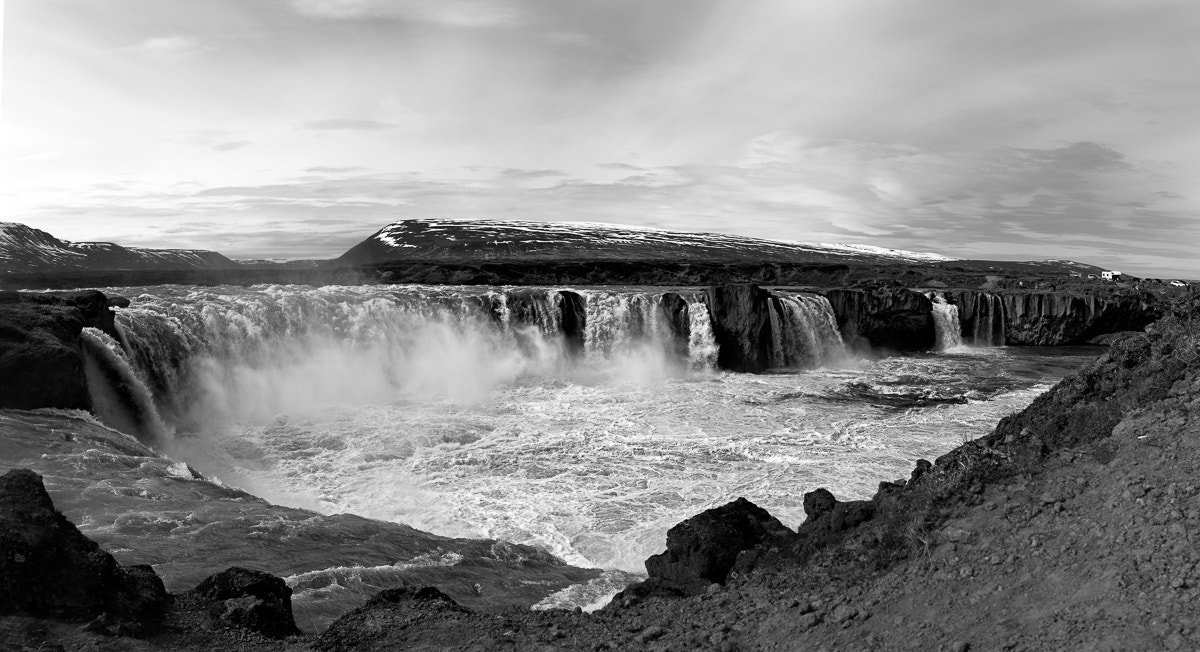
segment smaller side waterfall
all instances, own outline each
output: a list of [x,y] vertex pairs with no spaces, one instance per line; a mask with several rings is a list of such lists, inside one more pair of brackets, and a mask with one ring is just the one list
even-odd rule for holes
[[83,329],[81,338],[84,356],[85,375],[95,414],[103,422],[113,428],[135,436],[145,444],[160,445],[170,439],[170,431],[161,419],[153,400],[151,392],[134,371],[125,358],[120,344],[109,335],[98,329],[88,327]]
[[937,350],[945,350],[956,347],[962,346],[963,342],[958,306],[947,302],[944,296],[939,293],[934,293],[929,297],[932,302],[932,311],[936,332],[936,341],[935,346]]
[[778,294],[771,297],[769,313],[772,335],[771,368],[809,368],[824,365],[845,355],[844,345],[830,302],[824,296],[805,294]]
[[974,326],[974,345],[979,346],[1005,346],[1005,315],[1004,302],[1000,296],[988,292],[979,296],[976,303]]
[[719,348],[714,335],[711,316],[707,307],[703,300],[695,299],[687,303],[687,310],[689,327],[688,340],[688,355],[690,367],[694,369],[715,369]]

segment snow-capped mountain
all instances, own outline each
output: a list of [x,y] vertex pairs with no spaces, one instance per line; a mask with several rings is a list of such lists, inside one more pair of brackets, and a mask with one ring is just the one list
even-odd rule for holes
[[18,223],[0,222],[0,270],[30,272],[81,270],[97,271],[118,270],[213,270],[237,268],[238,264],[218,253],[204,250],[134,248],[103,242],[83,242],[75,243],[59,239],[49,233]]
[[726,234],[679,232],[640,227],[592,223],[497,220],[411,219],[389,224],[336,259],[340,264],[359,265],[394,261],[463,262],[540,261],[662,261],[698,263],[928,263],[956,260],[945,256],[861,245],[817,244],[760,239]]

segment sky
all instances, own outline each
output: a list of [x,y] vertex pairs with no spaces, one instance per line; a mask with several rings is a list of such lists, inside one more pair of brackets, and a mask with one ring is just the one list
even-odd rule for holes
[[272,0],[0,0],[0,220],[25,223],[70,240],[104,240],[137,246],[209,248],[237,258],[334,257],[389,222],[410,217],[485,218],[604,222],[813,242],[860,243],[981,259],[1072,259],[1143,276],[1200,278],[1200,55],[1200,4],[1192,0],[905,0]]

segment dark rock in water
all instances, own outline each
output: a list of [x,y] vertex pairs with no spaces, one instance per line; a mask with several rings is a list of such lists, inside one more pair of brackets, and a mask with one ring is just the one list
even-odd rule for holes
[[186,596],[201,603],[214,620],[260,633],[271,638],[282,638],[300,633],[294,622],[291,601],[292,591],[281,578],[264,572],[237,567],[232,567],[203,581]]
[[129,298],[117,295],[108,295],[108,306],[111,308],[127,308],[132,304]]
[[668,531],[666,552],[648,558],[645,563],[649,576],[688,595],[702,594],[713,583],[723,584],[739,553],[771,540],[793,534],[779,520],[744,498],[735,501],[714,509],[710,509],[675,526]]
[[38,474],[19,468],[0,477],[0,614],[21,614],[70,620],[92,620],[104,615],[97,627],[110,633],[142,634],[156,627],[171,599],[157,575],[149,566],[120,567],[114,558],[85,536],[55,508]]
[[901,352],[927,350],[935,346],[936,332],[930,299],[920,293],[905,288],[877,287],[870,290],[837,289],[824,292],[832,307],[837,319],[839,329],[846,344],[856,349],[875,348]]
[[717,364],[720,368],[732,371],[758,373],[770,368],[771,357],[770,293],[754,285],[724,285],[707,288],[706,301],[711,315],[714,337],[719,347]]
[[579,356],[584,352],[587,317],[585,299],[576,292],[565,290],[559,290],[562,301],[562,331],[568,353],[573,356]]

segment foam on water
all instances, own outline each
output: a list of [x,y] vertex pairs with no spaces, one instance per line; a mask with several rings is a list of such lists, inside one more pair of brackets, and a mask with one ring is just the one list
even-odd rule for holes
[[[345,511],[400,522],[443,535],[496,538],[539,545],[574,564],[641,572],[644,558],[661,550],[667,528],[698,512],[744,495],[794,527],[803,519],[802,494],[823,485],[843,498],[864,498],[873,492],[879,480],[904,477],[916,458],[936,456],[964,440],[984,435],[1000,417],[1024,405],[1045,388],[1006,381],[983,391],[966,377],[973,369],[990,366],[1001,375],[1005,358],[989,354],[937,357],[885,360],[852,368],[788,375],[703,374],[666,378],[655,386],[558,381],[499,387],[489,400],[466,404],[447,400],[396,403],[279,421],[268,427],[242,427],[204,440],[204,464],[225,478],[271,500],[332,513]],[[953,400],[923,408],[897,409],[884,399],[900,395]],[[866,382],[872,393],[843,402],[839,394],[848,384]]]

